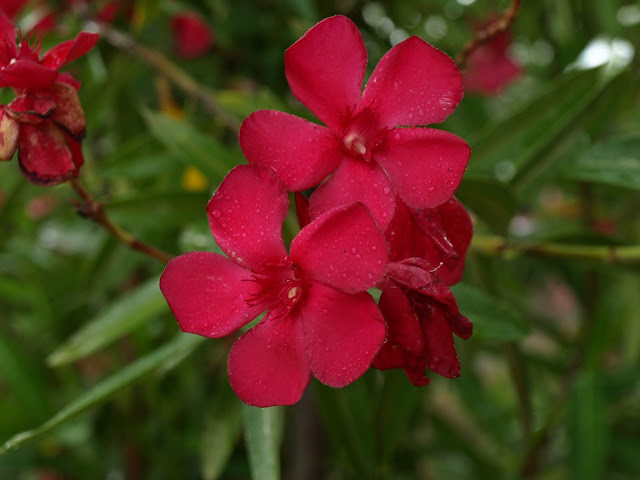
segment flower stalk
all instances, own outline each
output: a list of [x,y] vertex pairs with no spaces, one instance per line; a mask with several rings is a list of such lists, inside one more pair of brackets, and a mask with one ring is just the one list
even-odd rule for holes
[[212,92],[200,84],[191,76],[161,53],[138,43],[130,36],[102,22],[89,21],[88,26],[98,31],[102,38],[113,46],[138,58],[165,76],[176,86],[190,96],[196,99],[208,112],[216,117],[227,127],[237,133],[241,124],[238,119],[222,107]]
[[173,258],[173,256],[152,246],[146,244],[135,237],[114,223],[108,215],[103,204],[95,201],[92,196],[88,193],[77,179],[71,179],[69,182],[74,190],[82,200],[82,202],[75,202],[78,214],[83,217],[88,218],[104,227],[108,232],[121,242],[129,247],[146,255],[166,263]]
[[640,245],[626,245],[622,246],[610,245],[590,245],[553,242],[537,243],[526,243],[514,242],[504,237],[488,235],[481,235],[475,234],[470,247],[474,252],[497,256],[511,258],[523,255],[532,255],[541,257],[596,261],[613,264],[640,264]]

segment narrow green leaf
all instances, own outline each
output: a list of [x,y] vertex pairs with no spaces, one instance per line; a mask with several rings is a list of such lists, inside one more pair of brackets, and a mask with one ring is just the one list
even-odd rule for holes
[[640,136],[629,136],[612,138],[578,152],[573,158],[567,161],[561,170],[561,175],[566,179],[612,185],[636,190],[640,190]]
[[493,178],[506,183],[515,183],[556,145],[562,142],[569,132],[581,128],[581,123],[576,121],[593,102],[614,77],[604,75],[600,69],[583,71],[575,71],[563,74],[544,92],[515,114],[490,126],[469,142],[473,152],[468,172],[469,177]]
[[324,385],[318,382],[314,382],[314,392],[317,398],[317,404],[324,421],[325,426],[335,448],[345,464],[360,478],[374,478],[377,464],[378,465],[375,446],[375,431],[373,423],[374,418],[371,397],[371,392],[367,389],[365,379],[362,378],[352,384],[340,389],[335,389]]
[[465,284],[459,284],[451,288],[455,296],[461,313],[466,316],[474,325],[473,338],[494,341],[513,341],[521,339],[529,333],[530,327],[522,315],[500,301],[489,296],[484,292]]
[[383,372],[383,385],[378,399],[378,403],[376,427],[378,432],[379,443],[378,447],[379,455],[378,461],[386,468],[389,464],[393,454],[407,429],[409,422],[415,410],[423,390],[414,386],[407,378],[403,371],[396,369]]
[[243,405],[243,419],[246,445],[248,452],[250,468],[253,480],[278,480],[280,476],[280,467],[279,452],[282,436],[284,417],[284,409],[280,407],[260,408]]
[[183,161],[185,165],[192,165],[203,171],[210,180],[216,181],[224,177],[230,168],[241,162],[242,156],[239,150],[224,146],[212,137],[201,132],[188,122],[174,119],[164,114],[147,110],[143,110],[142,114],[150,130],[151,134],[169,150],[177,154],[176,158]]
[[5,337],[4,333],[0,329],[0,378],[18,400],[23,407],[23,412],[28,413],[29,417],[32,421],[42,421],[48,409],[47,407],[45,385],[44,378],[38,374],[36,368],[25,355],[12,345],[9,339]]
[[0,455],[38,437],[82,413],[108,400],[120,391],[135,382],[151,374],[177,355],[182,355],[193,350],[204,341],[204,337],[180,333],[168,343],[134,362],[113,375],[102,381],[73,401],[44,423],[36,428],[17,434],[3,444],[0,450]]
[[47,361],[50,366],[59,366],[64,365],[91,354],[134,330],[151,318],[168,309],[158,285],[159,280],[156,276],[129,293],[122,297],[109,306],[101,313],[78,330],[49,356]]
[[493,180],[483,179],[465,178],[456,193],[456,196],[466,205],[473,210],[475,214],[488,225],[497,233],[505,233],[512,218],[516,212],[518,205],[515,197],[508,187]]
[[570,447],[570,463],[574,480],[595,480],[604,478],[605,474],[608,454],[609,436],[606,414],[606,406],[595,376],[589,372],[583,372],[576,380],[572,389],[569,407],[569,421],[568,428]]
[[127,199],[110,202],[107,208],[109,214],[115,222],[130,225],[134,225],[139,228],[152,227],[161,225],[163,229],[182,226],[187,222],[205,219],[205,208],[210,197],[209,193],[195,193],[183,191],[177,192],[156,192]]

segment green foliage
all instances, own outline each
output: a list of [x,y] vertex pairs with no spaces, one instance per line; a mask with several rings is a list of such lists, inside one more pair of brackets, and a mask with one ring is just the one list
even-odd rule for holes
[[[76,214],[77,197],[68,183],[54,188],[37,187],[22,180],[15,160],[0,165],[0,478],[49,478],[320,479],[594,479],[631,480],[640,477],[640,399],[638,388],[640,365],[640,278],[637,261],[619,265],[614,248],[640,244],[638,193],[640,189],[640,8],[632,0],[547,0],[522,3],[513,24],[511,52],[523,64],[524,75],[493,98],[470,93],[441,127],[466,139],[474,152],[457,196],[473,214],[477,243],[470,248],[463,282],[453,288],[461,313],[475,324],[472,338],[456,341],[462,377],[447,380],[430,373],[431,385],[416,389],[400,370],[371,370],[351,386],[335,390],[312,380],[311,392],[295,407],[261,409],[244,406],[231,391],[226,374],[226,357],[231,341],[176,334],[177,325],[157,286],[163,263],[125,247],[98,225]],[[369,54],[369,72],[395,41],[416,34],[455,58],[472,36],[471,26],[510,7],[511,1],[409,0],[398,2],[283,0],[256,2],[182,0],[178,2],[139,0],[131,18],[121,13],[112,26],[165,58],[212,97],[221,116],[130,49],[121,49],[104,36],[95,50],[67,67],[83,84],[79,92],[88,124],[81,181],[118,226],[165,252],[217,249],[208,229],[204,207],[229,168],[246,162],[237,143],[237,123],[256,109],[276,109],[312,118],[290,93],[284,73],[284,50],[322,17],[342,13],[355,20],[364,35]],[[198,12],[213,29],[217,44],[205,57],[193,60],[177,59],[170,36],[169,15],[186,9]],[[60,27],[45,36],[45,49],[85,28],[85,20],[72,11],[60,11]],[[550,253],[547,242],[557,245],[599,245],[605,254],[589,262]],[[579,55],[593,42],[619,56],[606,64],[587,69]],[[499,248],[479,248],[497,236],[504,241]],[[295,234],[294,219],[286,220],[286,237]],[[2,89],[3,104],[13,98],[9,89]],[[517,251],[520,245],[534,245],[529,252]]]

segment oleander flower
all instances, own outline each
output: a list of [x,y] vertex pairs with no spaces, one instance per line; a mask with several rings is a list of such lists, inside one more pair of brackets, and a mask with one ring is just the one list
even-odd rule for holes
[[18,96],[8,104],[0,107],[0,160],[9,161],[17,150],[19,164],[22,172],[30,182],[41,185],[56,185],[78,175],[83,159],[81,144],[86,132],[86,119],[77,92],[81,84],[69,74],[59,72],[60,68],[88,52],[97,43],[98,35],[82,31],[75,39],[61,43],[40,57],[40,47],[37,41],[30,44],[28,39],[17,45],[15,28],[5,16],[0,13],[0,87],[12,87]]
[[367,205],[383,228],[387,227],[394,213],[396,194],[413,209],[433,208],[448,200],[459,185],[471,151],[465,141],[450,133],[423,126],[441,122],[453,111],[463,96],[462,78],[454,63],[447,55],[414,36],[396,45],[380,60],[361,95],[367,59],[363,38],[352,21],[342,15],[321,20],[285,52],[285,73],[293,94],[327,126],[319,125],[289,114],[268,110],[255,111],[243,123],[239,137],[241,148],[250,163],[271,167],[280,177],[289,191],[299,191],[317,186],[331,173],[330,178],[316,189],[310,199],[311,219],[333,207],[359,201]]
[[464,339],[468,339],[472,333],[473,325],[459,312],[454,296],[446,285],[440,281],[434,273],[428,270],[430,266],[429,262],[415,257],[398,262],[389,262],[381,288],[382,292],[379,303],[379,307],[387,323],[388,332],[386,341],[373,362],[374,367],[380,369],[403,368],[410,381],[417,386],[427,385],[430,381],[425,372],[426,368],[444,377],[453,378],[459,376],[460,365],[453,338],[453,333]]
[[[511,44],[511,36],[509,32],[501,32],[487,42],[480,45],[470,54],[467,63],[467,67],[463,74],[465,90],[471,92],[490,96],[497,95],[508,85],[520,77],[523,71],[522,66],[514,59],[510,55],[508,50]],[[493,19],[478,28],[486,28],[491,22],[497,20]]]
[[387,261],[387,247],[384,235],[368,209],[362,203],[354,203],[327,211],[301,230],[293,240],[288,256],[282,238],[282,225],[290,204],[285,186],[269,168],[253,165],[243,165],[235,168],[228,174],[207,206],[210,227],[216,242],[229,258],[210,252],[193,252],[182,255],[169,262],[160,280],[160,287],[182,330],[214,338],[223,337],[237,330],[266,310],[264,318],[235,342],[228,357],[229,381],[236,394],[247,404],[261,406],[293,404],[299,400],[310,379],[311,373],[322,382],[333,387],[342,387],[354,381],[367,370],[385,337],[385,325],[376,303],[366,291],[382,280]]
[[33,183],[46,186],[56,185],[77,176],[84,161],[80,144],[86,133],[86,119],[77,92],[80,83],[67,74],[58,76],[58,80],[46,89],[27,89],[7,105],[1,107],[0,120],[0,132],[4,141],[0,146],[0,159],[9,161],[17,148],[19,166],[25,177]]
[[213,45],[214,39],[212,30],[202,17],[196,13],[192,12],[182,12],[172,16],[170,22],[171,30],[176,51],[179,56],[186,59],[192,59],[200,57],[209,51]]
[[14,26],[5,15],[0,12],[0,87],[12,87],[17,90],[26,89],[37,89],[50,87],[57,79],[61,68],[76,59],[84,55],[95,46],[98,40],[98,34],[81,31],[75,39],[63,42],[42,55],[40,43],[36,38],[30,43],[31,36],[18,44],[16,41],[17,33]]
[[390,261],[398,262],[408,258],[420,258],[429,262],[430,268],[438,279],[446,285],[453,285],[459,282],[462,276],[467,252],[473,232],[473,225],[465,207],[454,196],[438,207],[418,210],[411,210],[401,199],[397,199],[397,205],[395,214],[385,233],[390,249]]

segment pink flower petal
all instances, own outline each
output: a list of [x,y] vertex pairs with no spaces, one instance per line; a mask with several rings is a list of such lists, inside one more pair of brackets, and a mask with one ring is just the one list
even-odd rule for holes
[[74,40],[65,41],[48,51],[41,59],[41,64],[51,69],[57,70],[69,63],[89,52],[95,45],[99,39],[99,35],[95,33],[84,32],[80,32]]
[[300,399],[309,382],[311,373],[304,348],[304,337],[300,319],[296,316],[291,315],[277,321],[263,321],[247,332],[234,343],[228,358],[229,381],[233,389],[240,399],[247,404],[260,407],[294,404]]
[[197,58],[205,54],[213,45],[214,38],[210,27],[201,16],[193,12],[185,12],[176,14],[171,17],[171,30],[175,47],[179,56],[186,59],[192,59]]
[[24,93],[10,102],[6,107],[7,113],[20,122],[31,123],[40,123],[46,118],[52,115],[56,107],[55,101],[48,96],[41,96],[30,93]]
[[290,254],[291,261],[313,279],[348,293],[358,293],[372,287],[382,279],[386,266],[388,253],[386,241],[382,232],[367,207],[360,203],[354,203],[349,205],[335,208],[320,216],[300,231],[291,243]]
[[460,375],[460,365],[458,356],[456,352],[450,324],[441,308],[432,308],[429,315],[424,315],[420,320],[424,334],[426,358],[427,367],[434,372],[442,376],[449,378],[454,378]]
[[84,112],[77,91],[71,84],[64,82],[56,82],[48,89],[48,93],[55,102],[56,107],[50,120],[52,120],[77,140],[84,138],[86,131],[86,121]]
[[463,84],[461,75],[452,59],[442,52],[414,36],[394,46],[379,62],[367,84],[360,105],[364,107],[371,105],[379,113],[381,123],[388,127],[403,125],[425,125],[442,122],[449,116],[463,97]]
[[282,225],[288,211],[289,201],[285,187],[271,169],[254,165],[241,165],[234,168],[224,179],[207,206],[207,213],[212,234],[220,248],[235,262],[248,268],[258,268],[266,262],[277,263],[287,255],[282,238]]
[[473,231],[473,226],[470,218],[464,206],[454,197],[435,209],[426,209],[415,211],[413,217],[417,228],[417,250],[415,256],[432,259],[438,259],[443,265],[435,272],[439,280],[448,285],[452,285],[460,281],[464,268],[466,253],[470,243]]
[[367,54],[363,39],[356,26],[351,20],[343,16],[334,16],[319,22],[285,52],[285,71],[288,82],[294,95],[328,126],[334,129],[339,128],[344,116],[355,108],[359,100],[367,61]]
[[384,148],[376,153],[376,159],[388,174],[398,194],[408,206],[415,209],[436,207],[451,198],[461,180],[470,156],[470,148],[462,139],[448,132],[424,128],[398,128],[390,132]]
[[16,58],[18,54],[18,50],[16,42],[16,28],[6,15],[0,10],[0,67],[7,65],[12,59]]
[[0,87],[12,87],[18,89],[34,89],[45,88],[51,85],[55,80],[58,75],[57,71],[37,63],[31,60],[17,60],[3,68],[0,72]]
[[62,131],[49,120],[36,125],[27,123],[21,124],[18,142],[19,152],[19,164],[24,175],[33,183],[43,185],[55,185],[63,182],[76,175],[76,167],[73,161],[72,154],[67,145]]
[[368,163],[345,156],[339,167],[329,179],[314,191],[310,199],[310,213],[313,218],[330,209],[338,206],[356,202],[362,202],[368,207],[382,228],[386,229],[393,216],[395,205],[395,196],[393,187],[385,172],[374,162]]
[[323,383],[333,387],[342,387],[351,383],[361,376],[369,367],[385,337],[386,330],[384,320],[373,298],[366,292],[353,295],[343,293],[318,283],[313,283],[310,287],[301,310],[305,334],[305,341],[310,365],[315,377]]
[[[414,356],[423,355],[424,341],[420,325],[410,301],[400,287],[392,281],[385,281],[379,303],[379,307],[387,324],[388,331],[387,340],[380,351],[378,357],[385,357],[390,360],[393,352],[403,352],[405,358],[407,353]],[[386,367],[391,368],[405,367],[405,363]],[[380,368],[381,359],[376,361],[376,368]]]
[[249,163],[271,167],[282,180],[290,191],[299,191],[314,187],[336,169],[343,155],[339,149],[335,134],[327,128],[286,113],[268,110],[261,110],[251,114],[243,123],[239,135],[239,143]]
[[237,265],[223,256],[210,252],[189,252],[173,259],[168,263],[160,279],[160,288],[183,331],[214,338],[223,337],[245,325],[267,308],[264,304],[253,304],[251,293],[253,286],[249,279],[251,272]]
[[390,254],[389,261],[400,261],[407,258],[417,256],[414,252],[415,227],[411,212],[404,202],[398,196],[396,199],[396,208],[392,220],[386,229],[385,234],[389,247]]
[[12,159],[17,148],[20,129],[20,124],[10,116],[9,116],[3,107],[0,111],[0,161],[8,161]]

